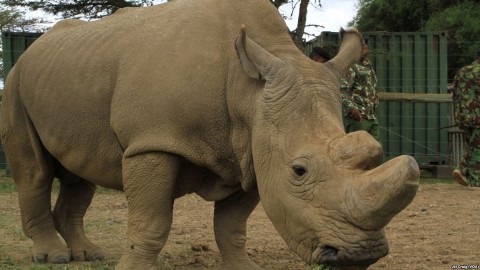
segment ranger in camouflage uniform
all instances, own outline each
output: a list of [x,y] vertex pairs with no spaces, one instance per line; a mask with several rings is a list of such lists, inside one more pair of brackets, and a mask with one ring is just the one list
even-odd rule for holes
[[480,187],[480,49],[477,53],[477,60],[471,64],[460,69],[457,73],[454,80],[452,90],[452,95],[454,108],[454,112],[456,124],[459,128],[463,129],[466,142],[462,159],[459,165],[459,168],[453,171],[453,176],[457,182],[463,185],[467,185],[476,187]]
[[340,81],[340,90],[342,94],[343,102],[344,121],[345,127],[347,133],[360,130],[364,130],[368,132],[378,141],[380,141],[379,125],[376,116],[376,109],[379,102],[376,89],[377,87],[377,79],[369,59],[367,58],[368,52],[368,46],[365,42],[361,59],[351,67],[346,77]]

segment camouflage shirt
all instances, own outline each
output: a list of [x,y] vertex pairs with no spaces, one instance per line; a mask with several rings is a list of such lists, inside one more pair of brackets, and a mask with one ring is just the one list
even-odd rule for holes
[[340,90],[342,94],[344,115],[349,117],[349,112],[353,109],[357,109],[361,114],[363,118],[370,119],[376,119],[375,112],[379,102],[376,90],[377,84],[377,78],[370,62],[367,57],[354,64],[350,69],[346,77],[341,80],[340,85]]
[[454,112],[456,124],[460,127],[464,127],[479,128],[480,126],[480,60],[476,60],[470,65],[464,67],[459,70],[456,75],[453,83],[452,94],[454,108]]

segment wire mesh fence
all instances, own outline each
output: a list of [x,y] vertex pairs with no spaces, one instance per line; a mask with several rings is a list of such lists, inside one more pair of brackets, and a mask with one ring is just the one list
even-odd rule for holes
[[[419,102],[414,103],[401,101],[397,102],[386,101],[381,101],[379,110],[383,115],[379,114],[379,121],[381,132],[382,145],[384,150],[384,158],[389,159],[401,155],[411,155],[422,165],[447,165],[454,166],[458,165],[463,152],[464,143],[463,132],[454,125],[452,102],[448,102],[439,104],[430,104]],[[398,112],[394,115],[386,108],[382,108],[382,106],[393,106],[392,103],[400,103],[394,105],[399,108]],[[429,105],[433,107],[435,114],[429,115],[427,108]],[[446,113],[440,113],[444,110],[438,107],[445,107]],[[415,107],[424,107],[416,110]]]

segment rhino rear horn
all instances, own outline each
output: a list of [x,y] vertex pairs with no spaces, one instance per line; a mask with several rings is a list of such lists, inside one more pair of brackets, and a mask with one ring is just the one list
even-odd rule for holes
[[340,29],[340,34],[341,42],[338,54],[332,59],[325,64],[335,73],[338,80],[339,80],[345,76],[345,74],[352,65],[360,59],[362,54],[363,48],[363,39],[361,33],[353,27],[348,30]]
[[256,79],[263,79],[271,83],[279,74],[290,66],[281,60],[270,53],[248,37],[246,33],[246,29],[245,25],[242,25],[240,31],[240,36],[236,40],[235,45],[241,64],[243,71],[250,77]]

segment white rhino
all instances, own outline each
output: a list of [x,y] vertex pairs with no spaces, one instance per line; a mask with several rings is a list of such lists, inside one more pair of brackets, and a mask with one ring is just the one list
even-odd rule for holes
[[[93,197],[96,185],[124,191],[128,202],[128,247],[117,265],[118,269],[155,269],[156,258],[167,240],[171,225],[174,199],[189,193],[196,193],[206,200],[215,201],[214,226],[216,241],[222,257],[221,269],[261,269],[248,258],[245,247],[247,218],[261,199],[267,214],[290,248],[308,264],[324,263],[334,266],[368,266],[387,254],[388,246],[383,227],[399,212],[408,205],[416,194],[419,172],[417,164],[411,157],[401,156],[377,168],[373,168],[382,151],[380,145],[364,131],[345,135],[342,123],[340,93],[338,89],[340,77],[361,55],[361,36],[356,30],[342,31],[343,40],[338,55],[325,65],[311,61],[296,48],[278,11],[266,0],[218,0],[184,1],[179,0],[158,6],[130,9],[94,22],[63,21],[41,37],[23,54],[7,79],[0,120],[0,136],[18,189],[23,231],[33,242],[33,260],[42,262],[63,263],[73,260],[98,260],[104,258],[103,252],[84,235],[83,217]],[[61,188],[53,211],[50,202],[53,177],[60,179]]]

